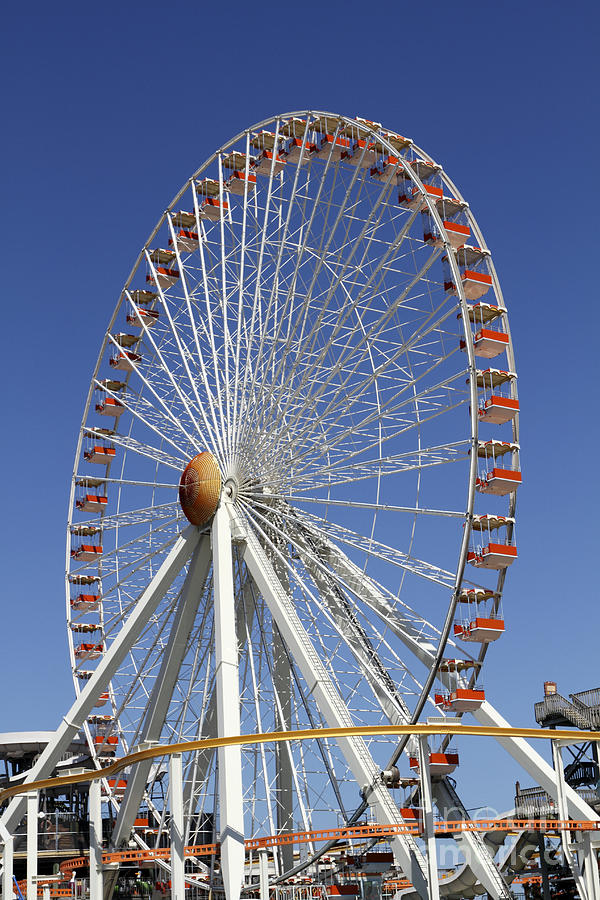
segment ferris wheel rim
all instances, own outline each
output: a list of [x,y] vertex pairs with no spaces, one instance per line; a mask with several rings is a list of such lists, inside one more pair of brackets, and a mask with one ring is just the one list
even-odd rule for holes
[[[93,395],[95,385],[111,329],[116,319],[120,306],[138,268],[151,243],[172,210],[188,188],[200,174],[226,150],[234,145],[243,136],[271,122],[295,115],[312,115],[312,113],[299,112],[266,119],[227,142],[200,167],[173,199],[148,239],[129,276],[109,325],[100,353],[91,383],[83,419],[85,423]],[[471,475],[469,483],[466,519],[457,572],[452,611],[448,610],[442,633],[445,637],[440,637],[438,657],[440,662],[449,635],[466,561],[470,529],[470,519],[473,511],[475,498],[474,475],[476,468],[476,454],[471,453]],[[469,378],[471,394],[471,442],[475,447],[478,434],[478,422],[476,412],[476,400],[475,367],[472,342],[472,336],[465,313],[467,308],[466,300],[453,255],[449,253],[450,263],[455,265],[455,276],[460,301],[463,308],[463,324],[469,361]],[[78,446],[71,495],[70,514],[73,506],[74,484],[84,427],[83,423]],[[433,217],[443,233],[443,226],[436,209],[429,197],[425,197]],[[426,701],[437,672],[437,666],[432,668],[430,675],[431,680],[428,688],[422,690],[423,706]],[[417,185],[424,188],[417,175],[411,171],[411,176]],[[357,121],[341,116],[339,118],[350,124]],[[70,647],[71,661],[74,662],[72,645]],[[335,115],[337,114],[316,113],[316,115]],[[420,709],[414,720],[421,715]],[[69,569],[69,561],[67,557],[67,572]],[[69,528],[72,519],[69,515]]]

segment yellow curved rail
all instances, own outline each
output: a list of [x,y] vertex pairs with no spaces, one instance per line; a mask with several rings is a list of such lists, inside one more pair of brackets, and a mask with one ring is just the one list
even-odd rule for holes
[[576,742],[587,741],[600,741],[600,732],[559,729],[522,728],[491,726],[467,725],[458,723],[434,724],[421,724],[339,727],[333,728],[315,728],[214,738],[170,744],[159,745],[137,751],[120,758],[107,767],[76,774],[52,777],[9,787],[0,792],[0,804],[13,797],[30,791],[92,781],[113,776],[127,767],[145,760],[181,753],[206,750],[229,746],[277,743],[288,741],[359,736],[367,737],[413,735],[471,736],[501,738],[520,738],[528,740],[552,739]]

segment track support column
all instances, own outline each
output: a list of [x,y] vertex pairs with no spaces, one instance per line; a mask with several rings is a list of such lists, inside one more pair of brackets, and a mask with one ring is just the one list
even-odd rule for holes
[[89,827],[90,845],[89,868],[90,890],[90,900],[102,900],[103,896],[102,842],[101,788],[101,782],[98,778],[90,782],[88,798],[89,810]]
[[[583,876],[577,853],[570,839],[569,832],[561,830],[561,843],[565,862],[571,870],[581,900],[596,900],[596,898],[588,895],[586,882]],[[562,742],[553,739],[551,743],[556,782],[558,807],[560,820],[566,821],[569,817],[566,795],[566,783],[564,777],[564,769],[562,755]]]
[[170,756],[169,769],[169,793],[171,820],[170,830],[171,850],[171,900],[185,900],[184,820],[183,807],[183,777],[182,758],[181,754],[174,754]]
[[269,900],[269,883],[268,860],[268,854],[266,848],[258,850],[259,864],[259,900]]
[[[235,622],[235,613],[230,520],[227,508],[222,504],[216,512],[212,527],[214,586],[214,615],[217,723],[218,737],[240,735],[238,652]],[[226,900],[239,900],[244,871],[245,852],[244,837],[241,766],[241,746],[218,748],[220,837],[221,849],[221,868]]]
[[433,810],[433,798],[430,772],[428,738],[424,735],[419,737],[419,770],[421,801],[423,812],[424,829],[423,836],[426,846],[429,900],[440,900],[439,888],[436,843]]
[[33,898],[37,897],[37,883],[36,883],[38,871],[37,863],[38,859],[38,810],[39,806],[38,797],[38,791],[31,791],[26,794],[27,813],[26,826],[27,877],[27,898]]
[[0,825],[0,841],[2,845],[2,895],[5,900],[11,900],[13,893],[13,871],[14,849],[14,840],[13,835]]

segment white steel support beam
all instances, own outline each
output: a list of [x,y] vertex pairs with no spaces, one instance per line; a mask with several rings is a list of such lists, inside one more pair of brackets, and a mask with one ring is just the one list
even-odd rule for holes
[[[286,646],[276,625],[272,634],[273,654],[273,686],[279,702],[279,729],[284,730],[292,730],[292,674]],[[277,744],[275,749],[276,753],[276,813],[277,831],[281,833],[294,831],[293,810],[293,780],[292,763],[289,744]],[[284,845],[278,849],[282,873],[292,869],[294,864],[293,845]],[[285,590],[289,587],[287,569],[278,557],[275,561],[275,569]]]
[[[215,665],[218,737],[240,735],[240,710],[237,638],[235,628],[235,613],[230,519],[226,506],[222,504],[216,512],[212,527],[214,599]],[[218,748],[220,837],[221,849],[221,868],[226,900],[239,900],[244,872],[245,855],[241,766],[241,746]]]
[[183,798],[183,777],[182,758],[181,754],[174,754],[170,756],[169,767],[169,792],[170,814],[171,874],[171,900],[185,900],[185,882],[184,831]]
[[439,900],[440,895],[439,888],[435,831],[434,826],[433,801],[429,757],[429,748],[426,736],[419,736],[419,771],[421,802],[423,813],[423,822],[424,826],[423,837],[426,847],[428,878],[429,900]]
[[[251,528],[247,526],[245,536],[244,559],[253,578],[263,597],[280,632],[325,720],[330,727],[349,726],[354,724],[346,705],[340,696],[320,656],[316,651],[295,609],[293,602],[282,586],[269,559]],[[376,765],[363,739],[358,737],[338,739],[338,744],[360,788],[367,789],[369,802],[375,810],[378,820],[384,824],[400,823],[402,819],[396,804],[379,780],[380,769]],[[417,846],[411,836],[395,836],[391,842],[398,863],[421,897],[427,898],[426,864]]]
[[[495,739],[543,789],[558,802],[559,787],[557,778],[557,774],[541,755],[530,746],[524,738],[505,737]],[[565,783],[564,788],[567,816],[577,820],[592,820],[596,821],[600,818],[578,794],[575,790]],[[474,710],[472,714],[481,725],[486,725],[502,727],[511,727],[508,723],[488,701],[484,702],[479,709]]]
[[[581,900],[597,900],[587,892],[587,885],[584,879],[575,846],[571,843],[569,831],[561,830],[561,843],[565,861],[571,870]],[[557,800],[559,817],[564,821],[569,819],[566,795],[566,783],[564,777],[564,771],[561,744],[557,741],[552,739],[552,752],[557,785]]]
[[89,859],[90,900],[102,900],[103,894],[102,843],[101,789],[102,785],[101,780],[92,780],[89,785],[88,803],[89,813],[89,834],[90,838]]
[[[359,599],[378,614],[389,628],[425,666],[431,667],[435,660],[435,647],[418,635],[410,625],[400,618],[389,601],[372,581],[334,544],[325,544],[321,538],[322,543],[327,549],[326,561]],[[499,743],[540,786],[556,800],[558,788],[555,774],[551,766],[523,738],[497,738]],[[565,792],[569,815],[576,820],[595,820],[599,818],[573,788],[565,784]],[[502,727],[510,727],[508,722],[486,700],[479,709],[473,710],[472,714],[480,724]],[[438,674],[439,680],[448,687],[449,682],[442,672]]]
[[261,849],[258,851],[259,863],[259,900],[269,900],[269,870],[268,855],[266,849]]
[[[185,653],[189,635],[194,623],[210,566],[211,555],[209,535],[204,534],[194,552],[183,587],[166,647],[162,652],[161,668],[151,694],[140,735],[140,744],[160,739],[166,716]],[[130,778],[120,807],[111,841],[113,847],[117,849],[128,840],[143,797],[154,761],[150,759],[137,764]]]
[[[397,691],[393,682],[345,599],[336,588],[335,582],[327,577],[326,570],[318,565],[310,554],[301,550],[300,555],[319,591],[320,597],[326,604],[342,635],[355,657],[367,681],[391,724],[399,723],[406,724],[410,722],[410,714],[402,697]],[[465,832],[457,836],[457,843],[462,846],[471,869],[493,900],[509,900],[511,894],[480,834]],[[308,550],[309,530],[299,527],[296,536],[297,541]],[[444,808],[458,810],[459,806],[464,809],[458,796],[454,791],[454,802],[445,803]],[[356,582],[359,573],[348,571],[348,575]],[[319,539],[313,552],[318,553],[323,542]],[[411,636],[410,641],[412,647],[416,642]],[[465,809],[463,818],[469,818]]]
[[[180,535],[149,585],[142,593],[131,614],[74,703],[36,763],[27,773],[26,782],[42,779],[51,775],[56,765],[94,708],[98,696],[108,690],[109,684],[125,657],[142,633],[148,621],[195,548],[200,537],[199,529],[190,525]],[[23,817],[25,809],[25,798],[21,795],[12,800],[3,814],[0,823],[13,832]]]
[[581,852],[584,868],[584,878],[586,886],[587,895],[590,900],[600,900],[600,880],[598,866],[598,855],[593,843],[592,834],[585,832],[580,834],[581,848]]
[[[489,896],[495,900],[511,900],[512,892],[495,863],[493,854],[488,848],[482,835],[476,832],[465,831],[454,834],[454,839],[462,853],[474,878],[482,885]],[[434,801],[442,818],[446,821],[466,820],[470,818],[469,814],[449,779],[445,777],[434,782],[432,786]]]
[[37,865],[38,857],[38,825],[39,795],[38,791],[31,791],[26,794],[27,821],[26,822],[26,844],[27,866],[27,898],[37,897],[37,879],[38,869]]
[[[188,842],[191,817],[195,812],[195,791],[204,784],[208,769],[215,751],[208,750],[195,753],[189,766],[184,785],[184,807],[186,814],[186,843]],[[246,642],[246,625],[251,632],[255,610],[248,579],[243,585],[241,593],[241,599],[236,608],[236,633],[240,653]],[[214,686],[206,706],[206,711],[200,727],[196,735],[196,740],[216,737],[216,694]]]
[[2,894],[3,900],[12,900],[13,894],[14,847],[14,840],[13,835],[0,825],[0,842],[2,846]]

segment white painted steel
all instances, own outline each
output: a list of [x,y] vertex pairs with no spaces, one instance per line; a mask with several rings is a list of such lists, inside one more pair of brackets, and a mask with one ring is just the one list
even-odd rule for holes
[[184,844],[183,777],[182,759],[181,754],[173,754],[169,759],[170,776],[169,780],[170,820],[171,874],[171,895],[174,900],[185,900],[185,867]]
[[26,841],[27,873],[26,877],[27,897],[31,898],[37,896],[38,852],[38,836],[39,824],[38,820],[39,802],[39,791],[30,791],[25,795],[27,812],[26,829]]
[[433,800],[429,756],[429,748],[427,736],[421,736],[418,741],[419,749],[419,767],[420,795],[422,806],[423,822],[424,826],[423,837],[426,847],[428,895],[429,900],[440,900],[435,832],[434,827]]
[[103,900],[103,876],[102,857],[103,847],[101,793],[103,784],[98,779],[89,783],[88,801],[89,817],[89,872],[90,900]]
[[[360,134],[400,162],[382,179],[371,178],[366,144],[354,163],[311,151],[319,112],[307,111],[275,117],[241,133],[213,154],[174,197],[140,252],[112,316],[90,384],[75,461],[68,528],[101,528],[102,557],[98,563],[81,565],[67,554],[67,614],[74,685],[82,697],[100,689],[99,673],[139,608],[138,598],[168,557],[185,522],[177,501],[177,477],[191,456],[205,448],[215,454],[234,514],[233,541],[213,524],[213,565],[192,600],[186,594],[193,563],[182,563],[103,685],[120,754],[146,739],[183,740],[241,727],[249,731],[318,725],[330,715],[341,722],[418,720],[431,695],[442,656],[469,656],[450,639],[457,598],[462,585],[492,588],[497,610],[505,574],[476,572],[487,583],[469,582],[465,569],[475,497],[478,436],[476,362],[458,258],[450,247],[441,212],[426,191],[425,153],[411,142],[399,152],[383,129],[333,114],[335,133]],[[223,812],[243,834],[239,804],[242,797],[248,836],[333,817],[350,822],[360,808],[355,789],[399,750],[392,741],[371,742],[365,757],[353,746],[320,741],[311,746],[249,749],[240,754],[243,777],[233,808],[224,810],[214,753],[183,759],[185,840],[216,839]],[[124,842],[144,788],[160,841],[165,821],[162,766],[143,766],[132,777],[123,801],[111,794],[111,807],[119,812],[115,840]],[[80,626],[90,617],[72,610],[73,581],[81,577],[98,579],[80,591],[102,595],[95,623],[105,651],[87,683],[74,651]],[[326,673],[328,689],[316,704],[304,646],[299,660],[278,625],[287,602]],[[279,585],[277,617],[249,574],[242,535],[236,531],[241,520],[258,559],[266,560]],[[77,512],[75,482],[101,475],[109,500],[99,515]],[[419,210],[399,205],[397,175],[403,174],[417,191],[441,240],[426,244]],[[249,191],[254,131],[274,133],[273,163]],[[108,359],[123,342],[114,335],[135,328],[140,359],[128,373],[108,369]],[[155,283],[148,307],[159,314],[152,324],[126,325],[125,314],[134,315],[146,274]],[[459,203],[461,220],[485,249],[476,221],[451,180],[438,168],[437,181]],[[106,465],[85,463],[85,442],[108,441],[116,452]],[[229,192],[225,159],[232,151],[240,154],[244,193]],[[209,177],[221,214],[208,218],[196,187]],[[104,396],[120,401],[124,410],[118,418],[98,420],[94,404]],[[287,158],[283,141],[291,117],[298,118],[299,155]],[[227,658],[232,668],[236,633],[239,664],[237,689],[218,661]],[[277,875],[293,862],[290,847],[273,856]],[[179,242],[177,219],[184,209],[192,236]],[[503,306],[495,272],[485,257],[493,280],[490,300]],[[229,605],[229,632],[218,622],[221,600]],[[158,256],[180,274],[160,278]],[[94,724],[83,724],[93,750]],[[490,861],[480,847],[478,861],[485,870]],[[514,497],[498,501],[514,512]],[[447,277],[456,284],[456,294],[446,291]],[[515,371],[509,340],[508,369]],[[510,435],[517,442],[518,419]]]
[[[235,614],[233,568],[229,515],[225,506],[221,505],[215,515],[211,531],[213,548],[214,582],[215,673],[216,687],[217,737],[240,735],[238,653],[237,637],[235,630]],[[227,900],[239,900],[244,874],[245,856],[241,750],[239,746],[218,748],[218,775],[221,858],[221,872]]]

